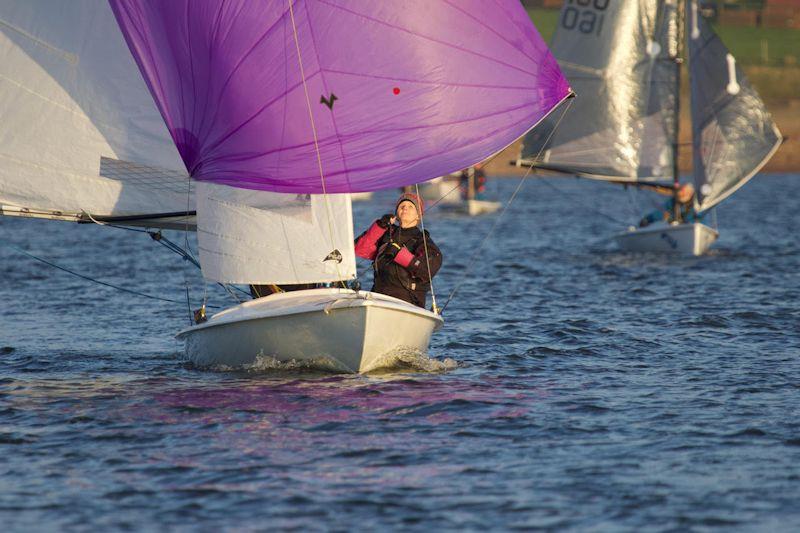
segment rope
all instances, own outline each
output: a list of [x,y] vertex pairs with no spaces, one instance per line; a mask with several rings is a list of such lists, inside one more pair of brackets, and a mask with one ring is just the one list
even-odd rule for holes
[[[184,249],[164,236],[160,231],[153,231],[149,229],[144,229],[117,225],[96,220],[91,214],[84,212],[84,215],[94,223],[99,225],[128,231],[132,231],[142,233],[147,233],[152,239],[166,248],[182,257],[185,260],[190,262],[199,269],[202,269],[199,261],[191,254],[191,250]],[[226,291],[229,296],[238,303],[242,302],[233,292],[231,287],[245,295],[249,295],[249,293],[234,285],[230,285],[218,282],[217,284]],[[207,290],[204,283],[204,305],[207,301]],[[186,228],[186,243],[188,248],[188,220]],[[188,281],[185,276],[184,271],[184,284],[188,286]],[[206,306],[210,308],[215,306]]]
[[183,302],[176,300],[160,297],[145,293],[125,288],[84,275],[59,265],[26,251],[19,247],[9,242],[4,240],[7,246],[20,253],[33,259],[82,279],[124,292],[150,299],[179,304]]
[[[287,0],[289,6],[289,10],[295,44],[298,57],[299,68],[305,96],[312,132],[323,193],[323,197],[325,201],[328,226],[332,250],[336,250],[333,227],[332,214],[326,184],[316,128],[314,119],[305,75],[297,30],[293,10],[293,0]],[[342,281],[344,280],[339,268],[339,262],[334,261],[337,278]]]
[[[461,183],[457,183],[456,186],[451,189],[446,193],[430,205],[427,209],[428,212],[432,209],[454,191],[460,188]],[[417,188],[417,193],[419,196],[418,190]]]
[[529,167],[501,212],[495,220],[489,231],[481,242],[477,249],[473,253],[468,262],[467,267],[463,270],[462,279],[454,288],[451,292],[441,311],[443,313],[458,290],[465,280],[467,275],[471,269],[478,255],[498,225],[500,221],[520,190],[533,167]]
[[[616,223],[625,226],[630,225],[628,221],[623,221],[614,217],[603,212],[591,205],[587,203],[581,202],[582,206],[587,209]],[[542,180],[541,183],[547,186],[563,195],[568,196],[574,197],[574,195],[570,195],[557,187],[551,183],[547,181]]]
[[[189,283],[185,267],[182,272],[184,282],[186,297],[187,311],[189,319],[189,325],[193,325],[193,315],[190,296]],[[184,260],[188,260],[191,256],[191,261],[200,269],[202,274],[202,269],[197,261],[191,255],[188,237],[188,217],[186,217],[184,231],[184,241],[185,251],[183,256]],[[187,213],[191,205],[191,185],[192,187],[191,176],[187,181],[187,202],[186,207]],[[159,231],[159,238],[151,234],[153,239],[160,243],[161,240]],[[171,247],[165,244],[167,248],[177,252],[177,246]],[[205,279],[203,275],[203,285],[206,285]],[[205,302],[203,302],[202,307],[205,307]]]
[[[431,290],[432,304],[432,311],[438,314],[438,310],[434,288],[432,280],[429,257],[427,241],[424,224],[424,217],[422,211],[420,211],[419,215],[422,230],[424,250],[429,278],[429,282]],[[421,200],[419,193],[419,188],[417,184],[415,184],[417,198]]]
[[[480,252],[501,221],[509,207],[512,203],[521,189],[534,167],[530,165],[509,199],[498,216],[495,220],[489,231],[471,256],[462,274],[462,278],[453,289],[441,310],[442,314],[465,280]],[[549,143],[552,137],[566,114],[572,105],[572,98],[563,110],[559,119],[540,148],[535,160],[539,160],[544,149]]]

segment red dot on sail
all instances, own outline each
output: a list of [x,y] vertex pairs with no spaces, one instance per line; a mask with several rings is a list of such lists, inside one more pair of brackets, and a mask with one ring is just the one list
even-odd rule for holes
[[394,87],[393,89],[393,93],[394,95],[398,95],[400,92],[400,88],[398,87]]

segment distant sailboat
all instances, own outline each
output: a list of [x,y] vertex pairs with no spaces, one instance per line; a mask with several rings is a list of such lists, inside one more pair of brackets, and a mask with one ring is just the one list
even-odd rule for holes
[[371,192],[365,192],[351,193],[351,200],[354,201],[367,201],[371,199],[373,195],[374,194],[370,191]]
[[[501,207],[502,203],[483,198],[480,190],[486,186],[480,182],[478,166],[471,166],[461,171],[452,173],[446,176],[441,176],[420,185],[420,192],[424,198],[445,210],[474,216],[496,212]],[[485,176],[481,179],[485,181]]]
[[[764,105],[712,28],[699,14],[696,0],[638,0],[624,1],[595,0],[584,2],[565,2],[551,47],[578,96],[547,144],[548,130],[555,128],[555,118],[548,119],[549,125],[527,134],[518,163],[593,179],[641,187],[662,186],[678,190],[678,129],[681,57],[684,29],[689,55],[689,83],[691,90],[695,200],[695,210],[702,215],[738,189],[760,170],[781,144],[781,136]],[[698,221],[668,224],[662,223],[640,228],[633,227],[615,237],[622,250],[672,252],[702,255],[719,235],[716,230]]]
[[385,295],[343,287],[356,277],[350,193],[403,186],[452,172],[486,158],[525,133],[565,99],[570,90],[557,64],[518,1],[458,3],[428,1],[369,3],[354,0],[263,2],[240,0],[150,2],[145,0],[43,0],[24,2],[1,0],[0,9],[0,116],[0,210],[5,215],[196,230],[204,279],[225,284],[331,284],[336,286],[276,294],[233,306],[180,332],[189,358],[200,365],[241,366],[266,356],[284,360],[327,360],[346,371],[370,371],[390,351],[407,347],[426,352],[432,332],[444,323],[438,314]]

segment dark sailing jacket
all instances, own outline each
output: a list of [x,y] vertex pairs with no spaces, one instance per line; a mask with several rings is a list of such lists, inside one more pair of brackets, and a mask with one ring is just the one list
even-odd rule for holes
[[[640,221],[640,226],[645,226],[655,222],[663,220],[670,224],[676,220],[674,214],[675,199],[671,198],[664,202],[663,209],[654,211],[646,215]],[[685,223],[692,223],[702,221],[703,215],[696,212],[694,208],[693,202],[687,202],[685,203],[679,203],[679,217],[678,222]]]
[[394,225],[384,229],[376,221],[370,228],[356,239],[355,252],[360,257],[373,260],[374,280],[372,291],[395,297],[424,308],[432,277],[437,273],[442,263],[442,253],[431,239],[426,230],[424,240],[422,231],[416,227],[404,229]]

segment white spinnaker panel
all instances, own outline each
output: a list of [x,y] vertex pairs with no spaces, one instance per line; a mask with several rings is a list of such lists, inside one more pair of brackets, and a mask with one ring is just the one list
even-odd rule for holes
[[690,60],[694,182],[698,197],[699,210],[708,210],[737,190],[756,174],[779,148],[782,138],[764,103],[749,82],[733,57],[708,23],[700,16],[697,1],[690,1],[687,13],[688,44]]
[[286,284],[328,282],[354,278],[356,273],[351,203],[348,194],[320,195],[303,195],[274,193],[233,188],[208,182],[197,182],[197,229],[201,268],[205,278],[224,283],[269,284]]
[[194,209],[194,199],[187,198],[188,175],[165,125],[144,83],[107,3],[100,0],[0,0],[0,174],[0,203],[36,210],[121,216],[184,211]]

